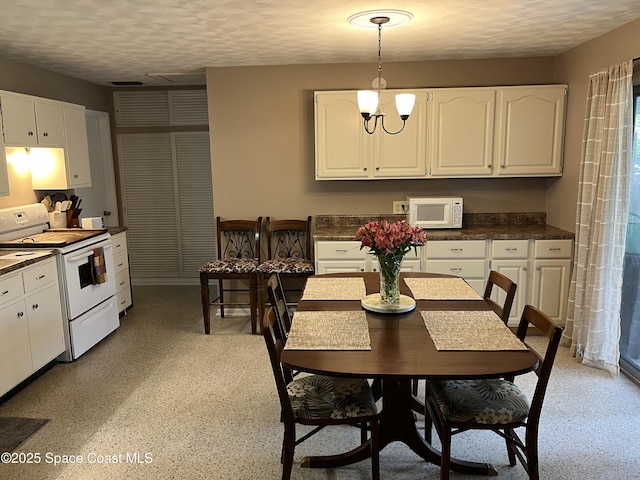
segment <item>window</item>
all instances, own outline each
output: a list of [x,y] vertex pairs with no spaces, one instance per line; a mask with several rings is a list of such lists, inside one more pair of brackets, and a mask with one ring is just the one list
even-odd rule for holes
[[630,203],[627,227],[626,246],[624,263],[621,310],[620,363],[623,370],[640,382],[640,85],[635,85],[634,90],[634,120],[633,161],[630,192]]

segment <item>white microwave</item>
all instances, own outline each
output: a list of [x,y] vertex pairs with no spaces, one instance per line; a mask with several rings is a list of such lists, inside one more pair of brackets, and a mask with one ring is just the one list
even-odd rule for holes
[[463,205],[463,201],[461,197],[407,197],[405,207],[407,222],[414,226],[426,229],[441,229],[462,228]]

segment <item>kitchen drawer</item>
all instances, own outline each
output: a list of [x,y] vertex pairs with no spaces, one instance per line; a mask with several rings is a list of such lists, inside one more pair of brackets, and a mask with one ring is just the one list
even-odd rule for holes
[[129,288],[118,291],[116,296],[118,304],[118,312],[120,313],[132,305],[131,289]]
[[492,243],[492,258],[503,259],[524,259],[528,258],[528,248],[529,240],[494,240]]
[[0,278],[0,304],[3,304],[20,297],[23,293],[23,285],[22,278],[21,274],[16,274],[12,275],[5,275]]
[[454,275],[466,278],[481,278],[484,280],[486,277],[486,260],[437,260],[427,259],[426,262],[425,271],[431,273],[437,273]]
[[114,258],[121,253],[126,255],[127,251],[126,232],[122,232],[112,236],[113,254]]
[[118,294],[123,290],[130,290],[130,278],[127,270],[116,273],[116,290]]
[[33,266],[23,270],[24,286],[25,292],[29,292],[52,282],[57,281],[57,268],[54,258],[49,258],[51,259],[40,262]]
[[449,258],[486,258],[486,240],[461,240],[459,241],[428,241],[426,245],[426,259]]
[[318,241],[316,245],[315,253],[317,260],[352,260],[365,259],[367,255],[367,249],[360,250],[361,243],[358,241]]
[[114,256],[114,266],[116,274],[117,275],[122,272],[128,272],[128,257],[125,252],[125,254]]
[[535,250],[534,254],[535,258],[571,258],[573,250],[573,240],[535,240]]

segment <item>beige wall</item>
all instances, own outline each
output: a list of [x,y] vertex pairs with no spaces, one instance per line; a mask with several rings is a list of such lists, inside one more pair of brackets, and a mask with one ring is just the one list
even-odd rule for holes
[[[111,102],[108,89],[101,86],[28,65],[6,60],[0,58],[0,90],[3,90],[32,95],[72,103],[84,105],[88,108],[101,111],[109,111]],[[0,197],[0,208],[5,208],[32,203],[38,201],[36,195],[31,186],[31,177],[29,171],[23,171],[10,163],[8,167],[11,195],[4,197]]]
[[[315,181],[314,176],[313,90],[356,89],[369,86],[376,73],[376,64],[331,65],[269,66],[206,69],[210,120],[214,206],[217,215],[229,218],[251,218],[260,215],[278,218],[302,218],[308,215],[326,214],[391,213],[393,200],[401,200],[407,195],[452,193],[463,195],[466,212],[545,211],[546,179],[467,179],[344,181]],[[508,59],[391,63],[382,65],[389,88],[479,86],[553,83],[553,58],[518,58]]]
[[554,82],[569,84],[569,89],[565,144],[565,160],[563,178],[549,180],[547,191],[547,221],[561,228],[574,231],[576,210],[581,151],[585,109],[589,75],[614,64],[640,57],[640,20],[637,20],[597,38],[556,57],[554,73]]

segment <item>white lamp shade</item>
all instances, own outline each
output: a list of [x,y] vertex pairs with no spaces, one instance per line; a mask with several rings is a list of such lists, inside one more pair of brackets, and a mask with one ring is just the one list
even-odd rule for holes
[[413,109],[415,102],[415,94],[399,94],[395,96],[397,110],[399,115],[405,115],[409,116]]
[[361,113],[367,113],[373,115],[377,110],[379,101],[377,91],[372,91],[364,90],[362,91],[358,91],[357,96],[359,109]]

